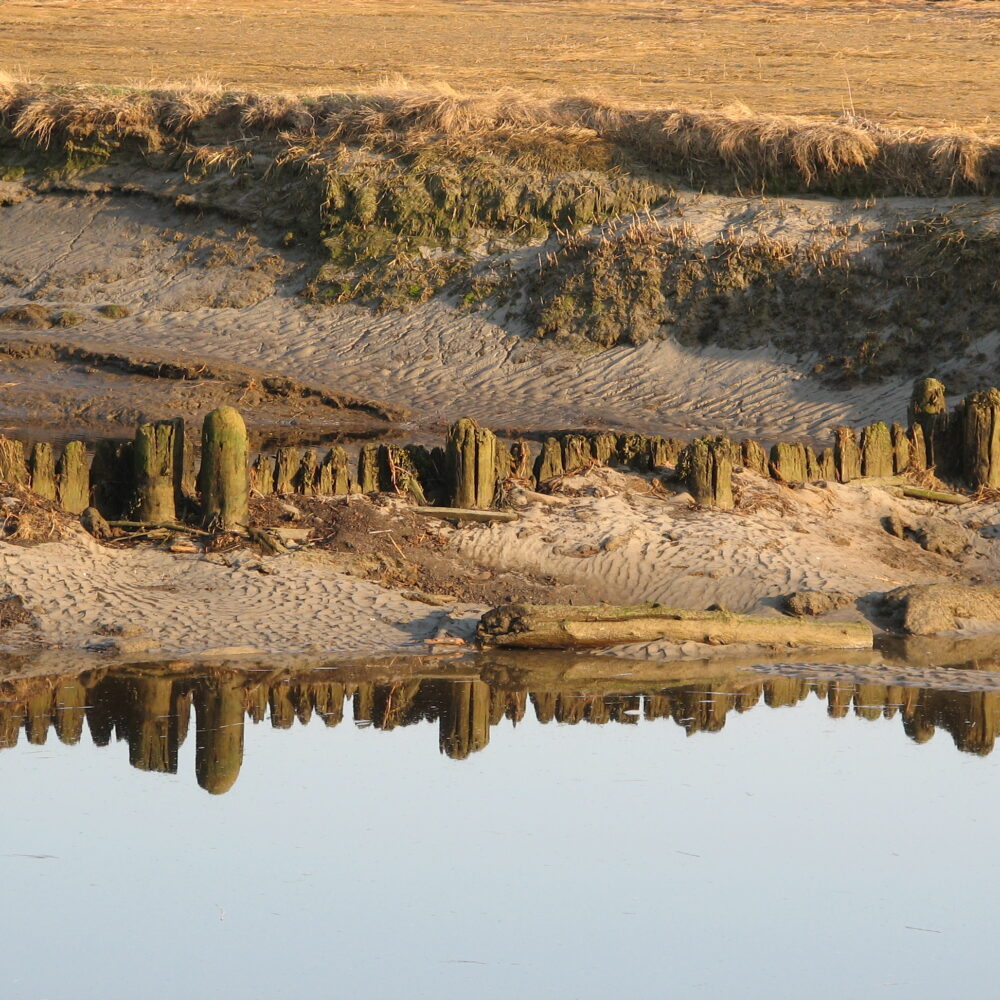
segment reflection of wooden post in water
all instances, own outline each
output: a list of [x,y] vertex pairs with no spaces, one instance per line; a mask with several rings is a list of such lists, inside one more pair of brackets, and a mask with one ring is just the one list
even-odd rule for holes
[[178,745],[173,685],[172,679],[156,676],[128,678],[130,709],[127,725],[130,764],[137,769],[161,773],[176,773],[178,761]]
[[448,696],[443,704],[439,724],[439,743],[441,751],[453,759],[465,759],[472,753],[488,746],[490,735],[489,719],[490,703],[490,686],[483,681],[456,681],[449,685]]
[[51,713],[53,696],[50,688],[46,685],[44,689],[32,695],[26,700],[25,723],[25,729],[29,743],[36,745],[42,745],[46,742],[48,730],[52,715]]
[[24,707],[22,702],[13,700],[0,700],[0,749],[9,748],[16,746],[20,728],[24,720]]
[[331,727],[335,726],[341,722],[343,718],[345,690],[343,683],[331,682],[323,682],[315,685],[314,696],[314,701],[317,713],[321,716],[326,726]]
[[294,723],[295,711],[291,698],[290,685],[286,678],[271,686],[268,697],[269,703],[271,724],[273,728],[282,729],[290,729]]
[[196,716],[196,773],[198,784],[211,794],[221,794],[229,790],[237,779],[243,759],[245,698],[243,690],[237,681],[218,678],[207,678],[196,685],[193,698]]
[[74,745],[79,742],[83,730],[87,692],[79,679],[71,679],[61,684],[56,688],[54,700],[54,725],[60,741],[68,745]]

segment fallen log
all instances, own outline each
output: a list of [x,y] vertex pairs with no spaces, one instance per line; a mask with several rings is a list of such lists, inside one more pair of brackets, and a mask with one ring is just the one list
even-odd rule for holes
[[901,486],[901,493],[905,497],[928,500],[948,504],[959,505],[971,502],[970,497],[963,495],[930,490],[909,486]]
[[416,506],[409,509],[414,513],[438,519],[483,522],[511,522],[519,519],[519,514],[513,511],[504,511],[443,507]]
[[742,643],[769,646],[804,646],[834,648],[873,648],[873,632],[865,623],[831,623],[779,618],[739,615],[723,611],[697,611],[668,608],[653,604],[634,606],[580,606],[511,604],[495,608],[482,615],[476,635],[482,645],[510,648],[566,649],[591,648],[664,639],[677,642],[691,641],[712,644]]

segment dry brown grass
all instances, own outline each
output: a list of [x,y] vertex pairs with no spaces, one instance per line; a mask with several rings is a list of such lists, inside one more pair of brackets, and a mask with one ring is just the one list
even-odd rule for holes
[[709,4],[678,0],[439,0],[298,0],[292,5],[256,0],[214,0],[206,4],[175,0],[7,0],[0,8],[0,64],[58,83],[92,82],[117,85],[139,80],[187,79],[199,72],[235,88],[259,91],[358,90],[394,73],[423,84],[445,79],[462,90],[483,91],[507,86],[546,98],[584,91],[638,104],[717,107],[742,101],[761,111],[829,119],[848,111],[887,123],[978,128],[996,120],[995,96],[1000,86],[999,4],[994,1],[940,3],[862,0],[834,3],[827,0],[723,0]]

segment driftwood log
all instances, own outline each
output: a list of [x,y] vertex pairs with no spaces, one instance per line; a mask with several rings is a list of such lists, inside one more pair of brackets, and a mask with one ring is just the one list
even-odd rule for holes
[[738,615],[726,612],[680,610],[653,605],[629,606],[582,606],[513,604],[500,606],[483,615],[477,629],[477,638],[483,645],[513,648],[577,649],[665,639],[676,642],[690,641],[713,644],[745,644],[839,648],[873,648],[873,633],[869,626],[862,623],[829,623],[792,619]]

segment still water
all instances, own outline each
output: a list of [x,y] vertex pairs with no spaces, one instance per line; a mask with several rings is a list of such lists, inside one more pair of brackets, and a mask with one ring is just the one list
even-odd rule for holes
[[956,997],[972,989],[989,996],[995,945],[1000,831],[1000,754],[990,755],[1000,723],[1000,695],[732,673],[709,680],[623,675],[572,681],[564,670],[471,669],[468,663],[414,671],[338,669],[299,672],[128,668],[0,682],[1,882],[6,900],[0,997],[72,1000],[345,997],[403,998]]

